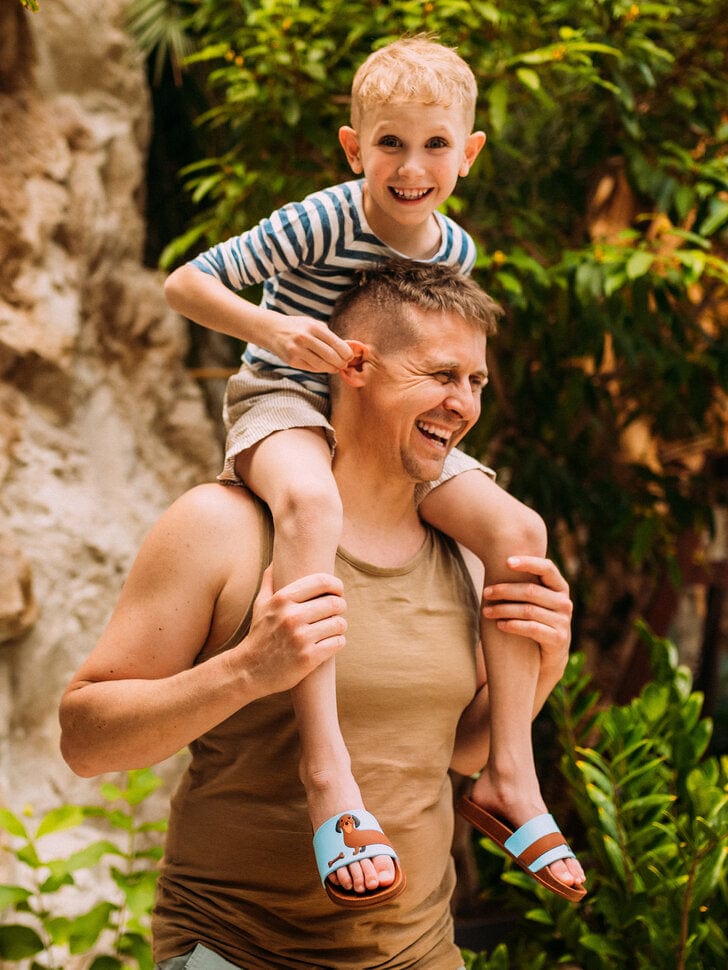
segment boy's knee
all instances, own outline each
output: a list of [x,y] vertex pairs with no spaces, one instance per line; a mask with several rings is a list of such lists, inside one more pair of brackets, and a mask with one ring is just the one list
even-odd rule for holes
[[545,556],[548,542],[548,536],[545,522],[537,512],[525,505],[521,505],[517,516],[512,524],[512,542],[514,546],[514,555]]
[[502,516],[488,546],[487,552],[483,561],[487,574],[493,579],[501,574],[506,565],[507,558],[511,556],[531,556],[542,557],[546,555],[548,539],[546,526],[540,515],[532,509],[519,502],[514,503],[508,514]]
[[278,497],[273,512],[274,521],[283,520],[289,523],[302,533],[316,532],[322,528],[340,527],[343,516],[342,503],[333,475],[329,483],[316,479],[291,481]]

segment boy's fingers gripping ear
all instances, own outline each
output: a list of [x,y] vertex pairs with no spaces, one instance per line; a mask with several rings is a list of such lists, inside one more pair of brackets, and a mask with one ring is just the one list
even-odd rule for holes
[[363,364],[368,358],[370,354],[368,346],[356,340],[347,340],[351,355],[346,367],[361,371]]

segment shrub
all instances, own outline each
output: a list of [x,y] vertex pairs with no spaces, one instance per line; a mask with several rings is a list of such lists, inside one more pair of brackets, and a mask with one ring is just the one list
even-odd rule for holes
[[573,655],[564,679],[550,701],[563,752],[561,766],[568,785],[568,798],[582,826],[587,847],[582,856],[588,873],[589,896],[578,908],[562,901],[545,891],[523,873],[508,866],[503,879],[519,892],[509,892],[508,899],[530,925],[510,947],[502,945],[490,955],[469,956],[471,970],[504,970],[526,966],[537,968],[571,962],[584,970],[608,970],[625,967],[640,970],[715,970],[728,960],[728,758],[703,758],[712,732],[709,720],[700,717],[702,697],[692,690],[691,673],[678,664],[675,646],[640,629],[651,648],[655,678],[630,705],[602,709],[584,671],[584,655]]
[[[149,922],[157,875],[157,864],[162,852],[159,838],[148,839],[146,835],[165,831],[166,821],[139,821],[139,807],[161,783],[150,769],[128,772],[124,789],[108,782],[101,786],[102,806],[63,805],[48,812],[34,825],[30,809],[21,817],[6,808],[0,808],[0,826],[7,838],[3,849],[14,857],[19,873],[19,885],[0,885],[0,960],[12,964],[31,959],[31,970],[65,970],[67,956],[94,952],[89,970],[152,969]],[[108,829],[109,837],[91,842],[65,857],[49,857],[42,844],[47,837],[82,826],[90,818]],[[77,873],[93,869],[95,881],[118,889],[115,900],[98,902],[89,909],[70,916],[62,915],[69,900],[68,887],[78,888]]]

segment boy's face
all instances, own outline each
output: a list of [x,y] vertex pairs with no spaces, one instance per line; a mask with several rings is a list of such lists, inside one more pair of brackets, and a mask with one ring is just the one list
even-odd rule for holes
[[364,111],[358,131],[345,126],[339,131],[339,137],[353,171],[366,177],[365,213],[372,229],[383,233],[389,242],[399,226],[404,230],[428,223],[434,210],[452,194],[458,177],[467,175],[486,138],[482,132],[469,133],[461,108],[405,102],[374,106]]

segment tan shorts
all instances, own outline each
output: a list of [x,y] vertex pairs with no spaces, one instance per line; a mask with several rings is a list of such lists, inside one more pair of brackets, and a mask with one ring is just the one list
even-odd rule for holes
[[[329,399],[308,390],[297,382],[268,371],[262,372],[253,370],[244,363],[239,372],[229,379],[226,390],[223,413],[227,434],[224,469],[217,478],[223,483],[240,484],[241,480],[235,470],[235,459],[242,453],[275,432],[295,428],[323,428],[333,453],[336,445],[335,432],[328,419]],[[416,485],[415,496],[418,505],[431,489],[466,471],[479,470],[495,480],[495,472],[460,450],[454,449],[446,458],[441,476],[435,481]]]

